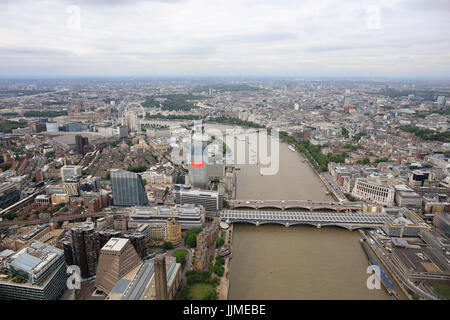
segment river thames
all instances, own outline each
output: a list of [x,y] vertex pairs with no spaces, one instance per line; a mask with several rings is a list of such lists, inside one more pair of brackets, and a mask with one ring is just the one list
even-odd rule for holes
[[[235,224],[233,236],[233,256],[228,277],[230,281],[229,299],[392,299],[384,288],[369,290],[366,285],[368,275],[366,271],[368,264],[367,258],[359,243],[359,232],[330,227],[319,229],[308,226],[294,226],[288,228],[276,225],[266,225],[260,226]],[[237,199],[246,199],[257,200],[261,199],[280,200],[296,199],[303,200],[333,200],[326,193],[326,188],[316,174],[304,159],[300,153],[289,150],[287,145],[283,143],[280,146],[280,167],[277,174],[261,176],[257,165],[241,165],[237,175]]]
[[[319,229],[309,226],[293,226],[288,228],[278,225],[264,225],[260,226],[240,224],[234,225],[231,263],[228,277],[230,284],[228,299],[389,299],[393,299],[384,288],[371,290],[366,287],[368,260],[359,242],[360,235],[358,231],[349,231],[345,229],[330,227]],[[273,175],[261,175],[259,165],[238,165],[237,178],[236,199],[255,200],[302,200],[333,201],[332,197],[326,194],[327,189],[302,155],[295,151],[290,151],[286,143],[279,143],[279,171]],[[214,128],[224,130],[232,127],[206,123],[205,129]]]

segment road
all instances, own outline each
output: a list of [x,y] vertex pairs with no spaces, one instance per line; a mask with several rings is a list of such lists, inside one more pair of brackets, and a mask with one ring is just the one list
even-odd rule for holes
[[182,286],[180,286],[180,288],[185,286],[187,283],[186,272],[192,269],[192,248],[188,247],[184,245],[184,241],[177,246],[170,250],[167,250],[166,253],[168,255],[173,256],[174,251],[179,250],[185,250],[187,251],[186,260],[186,264],[184,269],[182,273]]
[[336,199],[337,198],[339,202],[344,202],[348,201],[345,195],[342,191],[340,187],[337,185],[335,181],[328,172],[324,172],[326,173],[320,173],[319,175],[323,183],[324,183],[328,190],[332,192]]

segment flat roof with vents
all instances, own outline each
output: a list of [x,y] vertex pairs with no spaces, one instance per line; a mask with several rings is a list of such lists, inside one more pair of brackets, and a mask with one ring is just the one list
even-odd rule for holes
[[121,251],[127,243],[129,241],[128,239],[120,238],[112,238],[103,246],[102,250],[119,251]]

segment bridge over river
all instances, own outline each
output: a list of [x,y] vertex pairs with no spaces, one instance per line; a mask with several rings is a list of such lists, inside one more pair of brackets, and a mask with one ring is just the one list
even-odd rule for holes
[[272,210],[276,209],[281,210],[312,211],[325,211],[348,212],[362,211],[364,202],[330,202],[322,201],[300,200],[229,200],[229,209],[255,209]]
[[255,211],[233,210],[223,210],[220,214],[220,218],[228,223],[249,223],[257,225],[268,224],[280,224],[287,227],[295,225],[310,225],[318,227],[331,226],[337,226],[352,230],[363,228],[370,228],[381,227],[386,222],[391,222],[394,218],[387,214],[379,214],[358,212],[356,213],[340,213],[301,211]]

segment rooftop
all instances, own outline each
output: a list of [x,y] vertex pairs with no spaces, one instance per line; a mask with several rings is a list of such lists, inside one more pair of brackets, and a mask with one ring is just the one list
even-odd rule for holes
[[128,239],[118,238],[112,238],[102,247],[102,251],[103,250],[117,251],[118,252],[122,250],[125,246],[129,240]]
[[57,248],[38,241],[32,241],[32,242],[15,253],[6,259],[5,267],[9,270],[12,269],[21,271],[29,275],[29,281],[33,283],[36,282],[40,282],[39,278],[44,272],[46,270],[64,255],[63,250]]

